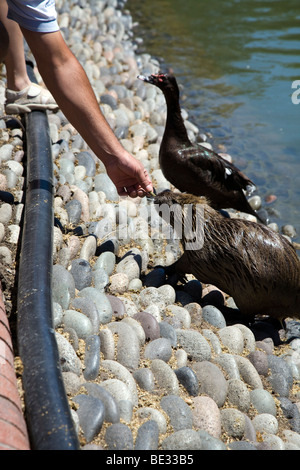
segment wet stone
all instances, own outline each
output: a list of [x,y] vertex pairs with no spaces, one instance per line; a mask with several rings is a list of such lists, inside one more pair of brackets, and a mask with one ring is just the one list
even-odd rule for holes
[[156,268],[150,272],[146,275],[143,282],[145,287],[160,287],[165,282],[166,278],[165,270],[162,268]]
[[184,292],[188,294],[192,297],[193,301],[200,303],[202,298],[202,284],[197,280],[191,280],[184,285],[183,290]]

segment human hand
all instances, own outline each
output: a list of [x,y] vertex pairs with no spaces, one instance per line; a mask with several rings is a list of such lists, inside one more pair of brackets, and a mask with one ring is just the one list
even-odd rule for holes
[[113,161],[106,164],[106,170],[109,177],[115,185],[120,196],[129,196],[133,198],[138,197],[143,197],[149,192],[153,191],[153,186],[147,171],[140,162],[128,153],[125,153],[122,157],[114,158]]

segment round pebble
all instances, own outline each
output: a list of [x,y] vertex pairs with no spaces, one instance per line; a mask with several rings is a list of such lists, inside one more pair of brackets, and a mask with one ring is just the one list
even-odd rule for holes
[[234,326],[227,326],[223,328],[221,328],[218,332],[218,334],[223,345],[227,347],[229,352],[232,354],[240,354],[243,352],[244,346],[244,340],[243,335],[239,328],[238,328]]
[[175,431],[183,429],[188,429],[192,428],[193,422],[193,416],[191,408],[187,405],[183,399],[178,396],[174,395],[170,395],[163,397],[160,403],[161,407],[166,412],[170,419],[170,423]]
[[251,399],[250,398],[250,394],[247,387],[245,383],[239,379],[232,379],[228,381],[228,400],[232,405],[237,407],[237,409],[245,413],[249,411]]
[[199,388],[200,394],[205,394],[212,398],[217,404],[220,407],[224,405],[226,399],[228,387],[228,384],[222,372],[218,366],[208,361],[202,361],[194,364],[193,369],[198,379],[200,385]]
[[146,346],[144,354],[145,358],[152,360],[155,359],[160,359],[166,362],[168,362],[171,357],[172,353],[172,349],[171,344],[169,340],[165,338],[159,338],[157,339],[152,341],[147,344],[149,345]]
[[159,432],[158,424],[153,420],[149,420],[144,423],[139,427],[135,443],[135,450],[157,450],[158,446]]
[[160,329],[159,324],[155,318],[150,314],[146,312],[139,312],[132,317],[139,322],[140,322],[144,330],[146,339],[153,340],[154,340],[160,337]]
[[132,433],[129,427],[122,423],[115,423],[107,428],[105,435],[105,440],[109,450],[118,451],[133,450],[133,438]]
[[205,321],[218,328],[225,328],[226,326],[226,322],[224,317],[220,310],[216,307],[212,305],[205,305],[202,309],[202,317]]
[[179,381],[185,388],[189,394],[189,395],[193,396],[197,396],[199,392],[199,384],[198,379],[195,373],[190,367],[184,366],[174,371]]
[[77,411],[78,414],[80,427],[82,428],[85,438],[88,443],[92,441],[94,437],[98,435],[104,421],[105,412],[105,408],[103,402],[99,399],[95,397],[84,395],[78,395],[72,400],[79,405],[79,409]]
[[98,375],[99,371],[100,361],[100,339],[98,335],[91,335],[86,338],[85,345],[85,358],[84,363],[85,367],[84,372],[84,377],[87,381],[96,379]]
[[200,435],[192,429],[187,429],[183,430],[180,430],[171,434],[171,435],[164,439],[161,445],[163,451],[182,450],[186,451],[193,450],[201,450],[202,447]]
[[226,433],[232,437],[232,438],[241,439],[243,438],[245,431],[245,427],[246,423],[245,416],[242,412],[234,408],[227,408],[221,410],[221,421],[222,427]]
[[254,417],[252,421],[254,427],[256,431],[262,434],[264,433],[271,434],[276,434],[278,430],[278,422],[275,416],[272,415],[267,413],[261,413]]
[[133,376],[137,382],[138,386],[144,390],[151,391],[153,391],[155,387],[154,378],[153,372],[149,369],[143,368],[144,369],[139,369],[133,372]]
[[210,360],[211,356],[211,349],[208,342],[206,340],[198,331],[193,330],[189,330],[177,329],[176,331],[178,343],[192,358],[192,359],[197,361]]
[[90,382],[86,382],[83,387],[87,390],[88,394],[101,400],[105,408],[105,412],[104,421],[111,423],[115,423],[119,422],[120,418],[120,414],[119,407],[116,401],[111,393],[99,385],[95,383]]
[[256,409],[258,413],[262,414],[265,413],[270,414],[276,417],[277,413],[276,405],[274,399],[272,395],[269,391],[261,389],[257,389],[250,391],[250,398],[252,406]]
[[91,322],[88,317],[81,313],[75,310],[65,310],[63,315],[63,319],[64,325],[68,328],[73,328],[76,332],[79,338],[85,339],[93,333],[93,328]]
[[198,396],[193,399],[194,408],[193,409],[193,424],[196,429],[203,430],[210,434],[212,436],[216,438],[220,438],[221,434],[221,419],[220,412],[219,408],[216,403],[212,398],[205,396]]
[[159,387],[164,390],[169,394],[179,394],[179,383],[175,373],[168,364],[164,361],[160,359],[154,359],[151,363],[151,369],[153,373]]

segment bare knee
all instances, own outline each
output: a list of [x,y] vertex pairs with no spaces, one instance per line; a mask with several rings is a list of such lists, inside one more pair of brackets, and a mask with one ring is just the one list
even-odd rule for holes
[[2,22],[0,20],[0,62],[1,64],[4,60],[6,56],[8,50],[9,42],[9,37],[7,31],[4,26]]

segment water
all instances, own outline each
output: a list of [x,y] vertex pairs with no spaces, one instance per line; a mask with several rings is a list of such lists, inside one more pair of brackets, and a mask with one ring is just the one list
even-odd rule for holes
[[140,50],[164,61],[164,66],[173,70],[179,83],[183,85],[182,106],[188,111],[190,119],[203,131],[212,134],[211,142],[215,148],[224,148],[233,157],[234,161],[258,186],[258,194],[263,198],[274,193],[278,198],[272,205],[263,204],[269,212],[271,221],[277,222],[280,227],[287,223],[293,224],[300,236],[300,140],[299,136],[300,114],[300,104],[292,104],[293,91],[295,100],[300,102],[300,95],[291,85],[300,78],[300,0],[251,0],[211,1],[197,0],[128,0],[127,5],[135,21],[139,23],[135,33],[144,40]]

